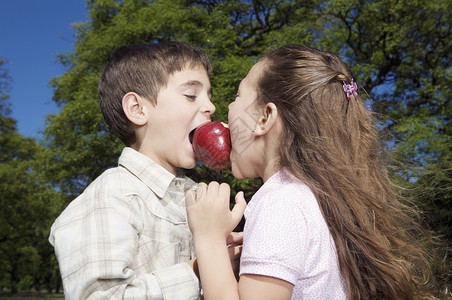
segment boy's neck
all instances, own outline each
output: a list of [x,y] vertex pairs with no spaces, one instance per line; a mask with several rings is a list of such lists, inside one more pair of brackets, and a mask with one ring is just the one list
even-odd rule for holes
[[150,159],[154,162],[158,164],[169,172],[176,176],[181,175],[181,170],[178,168],[168,163],[160,161],[155,155],[149,151],[145,151],[145,147],[141,147],[140,148],[139,143],[135,143],[129,146],[131,147],[131,148],[144,155]]

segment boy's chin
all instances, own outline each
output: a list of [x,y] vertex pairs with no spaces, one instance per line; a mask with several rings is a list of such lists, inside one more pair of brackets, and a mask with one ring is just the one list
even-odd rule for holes
[[196,167],[197,163],[196,159],[191,159],[193,160],[188,160],[182,163],[179,167],[185,169],[192,169]]

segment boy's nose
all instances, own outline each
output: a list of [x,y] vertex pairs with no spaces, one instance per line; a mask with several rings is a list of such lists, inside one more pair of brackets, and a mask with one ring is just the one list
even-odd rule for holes
[[214,104],[213,104],[209,98],[208,97],[202,107],[202,112],[205,113],[209,113],[207,114],[211,115],[215,112],[216,108]]

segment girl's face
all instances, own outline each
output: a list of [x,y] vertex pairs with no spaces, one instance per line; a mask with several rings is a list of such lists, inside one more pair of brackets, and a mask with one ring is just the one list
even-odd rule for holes
[[246,77],[241,82],[235,100],[229,106],[228,120],[231,137],[232,147],[230,158],[232,166],[232,173],[238,179],[258,177],[256,162],[258,155],[255,143],[255,135],[252,133],[256,126],[259,117],[258,108],[256,104],[257,90],[257,82],[258,76],[262,68],[262,62],[258,62],[251,69]]

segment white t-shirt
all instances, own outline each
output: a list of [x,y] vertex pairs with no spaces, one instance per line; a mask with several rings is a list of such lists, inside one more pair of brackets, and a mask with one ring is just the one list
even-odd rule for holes
[[240,274],[251,274],[275,277],[287,281],[294,285],[292,299],[346,299],[345,285],[341,277],[335,244],[312,191],[287,171],[281,170],[266,181],[264,185],[254,195],[246,208],[245,215],[244,240],[240,268]]

